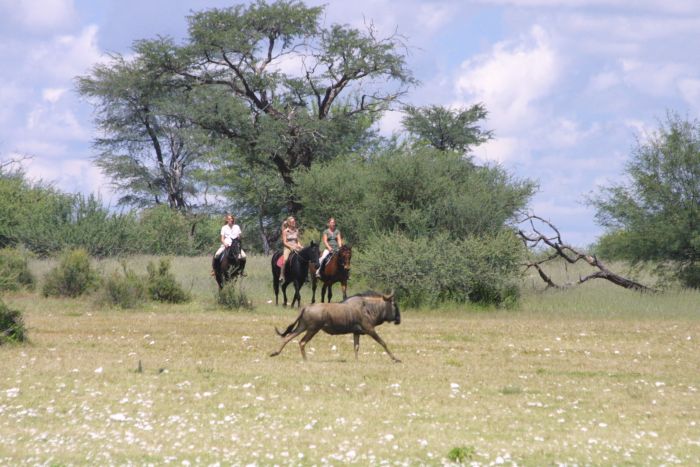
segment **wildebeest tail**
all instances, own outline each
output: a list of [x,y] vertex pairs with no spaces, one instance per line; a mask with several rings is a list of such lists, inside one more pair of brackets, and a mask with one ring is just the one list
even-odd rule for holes
[[275,329],[276,333],[281,337],[285,337],[291,333],[294,332],[300,321],[303,314],[305,310],[305,308],[303,308],[300,313],[296,320],[289,325],[284,332],[280,332],[275,326]]

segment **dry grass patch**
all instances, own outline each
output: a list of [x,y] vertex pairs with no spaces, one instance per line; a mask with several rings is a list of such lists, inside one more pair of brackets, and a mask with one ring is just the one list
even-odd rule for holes
[[[402,310],[402,325],[383,325],[377,330],[403,364],[394,364],[376,343],[363,336],[358,363],[353,358],[352,337],[320,334],[307,346],[309,361],[303,364],[297,345],[292,342],[278,358],[266,356],[280,343],[272,328],[286,326],[298,311],[267,306],[269,284],[255,284],[265,276],[262,269],[253,271],[249,292],[256,304],[255,311],[232,312],[218,309],[209,290],[193,288],[194,301],[183,305],[152,304],[134,311],[95,310],[90,300],[42,299],[28,292],[5,298],[10,307],[22,309],[32,344],[0,348],[0,464],[213,464],[309,465],[318,464],[440,464],[459,459],[483,465],[514,462],[519,465],[576,464],[696,464],[700,457],[700,416],[698,388],[700,321],[691,301],[677,297],[655,298],[657,308],[682,304],[673,311],[635,313],[627,310],[635,299],[644,304],[647,297],[622,297],[624,311],[586,309],[586,294],[575,301],[584,311],[571,308],[573,301],[554,310],[525,301],[521,310],[483,312]],[[546,305],[547,295],[527,297]],[[177,262],[173,269],[177,275],[188,269]]]

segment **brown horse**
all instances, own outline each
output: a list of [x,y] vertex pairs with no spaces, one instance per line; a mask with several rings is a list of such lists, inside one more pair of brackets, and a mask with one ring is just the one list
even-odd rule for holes
[[305,346],[321,329],[330,335],[353,333],[355,358],[358,359],[360,335],[365,334],[370,336],[381,345],[393,361],[400,362],[389,350],[385,343],[375,331],[375,327],[385,322],[394,322],[397,326],[401,321],[401,315],[393,293],[387,296],[373,292],[369,292],[351,297],[341,303],[320,303],[308,305],[302,309],[297,319],[282,333],[275,328],[276,333],[283,338],[280,348],[269,356],[275,356],[279,355],[287,343],[302,333],[307,332],[299,342],[302,358],[306,360]]
[[347,283],[349,276],[351,264],[352,251],[351,246],[343,245],[337,252],[333,253],[321,270],[320,278],[315,277],[312,281],[312,288],[313,294],[312,303],[315,303],[316,281],[319,280],[323,283],[321,294],[321,302],[325,302],[325,295],[327,290],[328,296],[328,302],[331,303],[332,293],[332,285],[337,282],[341,283],[343,295],[343,300],[347,299]]

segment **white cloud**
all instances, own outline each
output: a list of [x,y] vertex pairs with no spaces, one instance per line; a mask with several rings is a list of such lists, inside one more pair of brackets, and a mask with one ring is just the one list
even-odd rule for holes
[[20,24],[28,30],[38,32],[44,32],[54,30],[68,26],[76,19],[76,11],[73,0],[0,0],[0,14],[7,15],[16,23]]
[[78,75],[87,73],[92,66],[106,58],[100,51],[97,43],[98,33],[98,26],[91,25],[82,29],[78,35],[62,35],[53,38],[49,41],[33,45],[29,52],[29,58],[26,63],[27,73],[42,73],[45,79],[53,79],[62,83],[68,82]]
[[44,100],[54,104],[60,100],[67,90],[68,89],[62,88],[47,88],[42,91],[42,96]]
[[551,93],[561,73],[561,63],[544,30],[538,26],[533,26],[528,36],[515,43],[509,41],[497,43],[489,53],[478,56],[463,63],[455,85],[457,93],[467,101],[476,101],[483,102],[488,110],[496,132],[502,134],[527,125],[526,121],[536,123],[538,113],[537,102]]
[[680,80],[679,85],[679,89],[683,98],[690,106],[694,108],[696,112],[700,112],[700,79],[693,78],[689,78]]

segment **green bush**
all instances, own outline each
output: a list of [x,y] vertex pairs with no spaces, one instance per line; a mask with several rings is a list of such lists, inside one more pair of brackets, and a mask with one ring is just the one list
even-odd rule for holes
[[170,271],[170,261],[162,258],[157,266],[151,261],[147,266],[147,288],[149,297],[154,300],[163,302],[176,303],[186,302],[190,300],[190,295],[181,288],[174,276]]
[[471,446],[462,446],[460,447],[455,447],[450,450],[447,456],[450,461],[460,463],[465,463],[474,459],[476,452],[475,448]]
[[139,277],[134,271],[127,268],[126,263],[122,262],[122,273],[116,271],[105,280],[102,289],[102,296],[100,301],[104,304],[115,306],[115,305],[125,309],[135,308],[141,304],[148,298],[147,294],[146,285],[143,277]]
[[353,258],[353,271],[370,283],[386,289],[394,289],[404,305],[415,307],[426,305],[430,306],[449,301],[460,302],[469,301],[487,305],[510,306],[516,304],[519,294],[517,283],[522,256],[525,252],[523,245],[511,231],[505,230],[493,236],[471,236],[459,241],[452,241],[444,234],[431,239],[425,237],[411,239],[401,234],[386,234],[375,237],[369,244]]
[[99,277],[90,265],[90,257],[85,249],[81,249],[68,250],[62,254],[59,265],[52,270],[45,276],[45,280],[42,292],[43,296],[59,296],[76,297],[96,288],[99,284]]
[[33,289],[35,284],[35,280],[29,269],[26,255],[18,249],[12,248],[2,248],[0,251],[0,291],[14,291],[24,287],[29,289]]
[[192,242],[190,236],[190,224],[186,216],[164,205],[145,210],[142,214],[139,227],[142,251],[153,255],[189,255],[193,253]]
[[8,308],[2,300],[0,300],[0,345],[9,342],[23,342],[26,338],[26,334],[21,312]]
[[252,303],[239,285],[237,278],[235,278],[225,284],[223,288],[218,293],[218,298],[217,302],[224,307],[228,309],[237,310],[245,309],[249,310],[253,308]]

